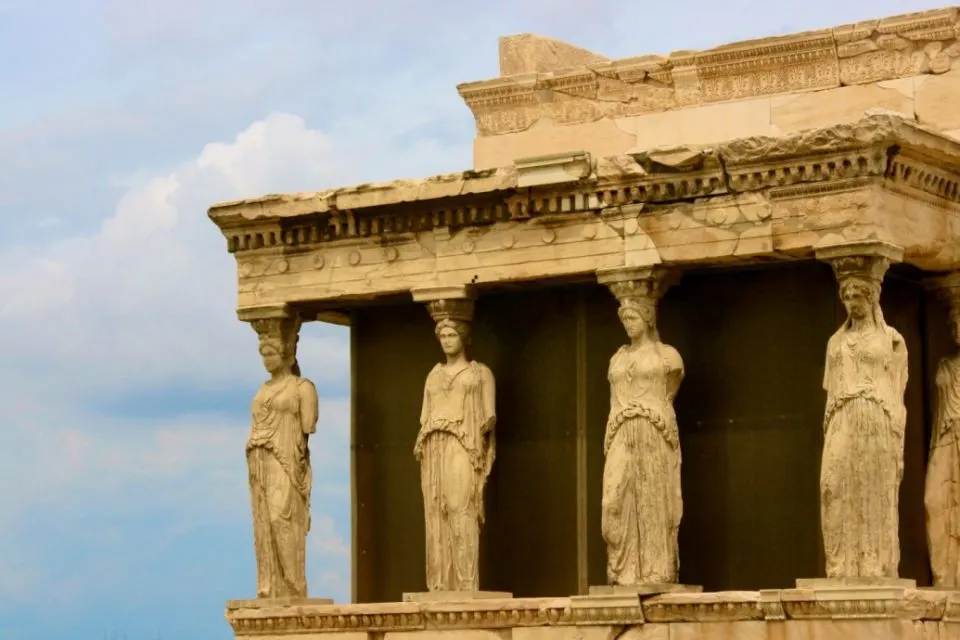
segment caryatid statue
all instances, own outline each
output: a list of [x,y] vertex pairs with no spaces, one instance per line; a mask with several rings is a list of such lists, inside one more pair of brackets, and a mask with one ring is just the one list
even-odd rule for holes
[[830,262],[839,285],[839,294],[848,317],[828,342],[823,384],[827,397],[824,420],[824,442],[820,478],[822,530],[828,578],[897,578],[900,555],[898,528],[898,498],[902,478],[906,413],[904,398],[908,376],[907,347],[901,334],[886,324],[880,305],[881,286],[890,261],[890,250],[881,245],[874,253],[850,253],[858,249],[840,250],[822,257]]
[[939,279],[935,286],[948,306],[950,331],[956,350],[950,355],[941,359],[937,367],[935,381],[937,393],[933,430],[926,478],[925,499],[928,544],[935,587],[960,588],[960,272]]
[[607,546],[607,576],[610,584],[629,586],[677,583],[679,569],[678,534],[683,509],[681,491],[681,457],[678,428],[673,403],[684,375],[683,361],[676,349],[661,342],[657,328],[657,303],[665,288],[663,273],[648,269],[599,274],[600,282],[606,284],[620,303],[619,316],[630,341],[615,353],[609,362],[610,408],[604,441],[605,461],[602,480],[601,527]]
[[413,453],[420,464],[426,528],[426,580],[429,591],[479,591],[479,537],[484,515],[483,493],[495,456],[495,384],[491,369],[468,358],[466,350],[470,343],[470,331],[473,312],[473,300],[465,298],[428,301],[429,311],[435,323],[435,333],[446,360],[435,365],[428,375],[425,383],[419,431]]
[[252,402],[252,424],[246,448],[253,516],[255,549],[257,568],[257,596],[261,598],[307,597],[307,586],[305,572],[306,537],[310,527],[310,502],[312,475],[308,445],[309,435],[315,432],[318,415],[318,396],[314,384],[300,375],[296,352],[300,322],[297,316],[251,320],[259,338],[259,351],[270,378],[261,385]]

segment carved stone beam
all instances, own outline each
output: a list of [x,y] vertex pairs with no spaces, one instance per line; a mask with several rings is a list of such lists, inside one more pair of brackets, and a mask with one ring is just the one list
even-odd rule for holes
[[446,319],[456,320],[467,323],[473,322],[475,293],[471,285],[451,285],[447,286],[413,288],[411,293],[415,302],[425,303],[432,318],[437,322]]
[[881,283],[890,265],[902,261],[903,255],[903,249],[890,243],[873,240],[846,243],[815,248],[816,259],[829,263],[840,285],[846,279],[852,277],[866,278]]
[[649,300],[655,305],[671,285],[678,283],[681,275],[679,271],[657,266],[645,266],[643,267],[622,267],[600,270],[596,272],[597,278],[599,283],[606,286],[619,301],[629,298],[641,298]]

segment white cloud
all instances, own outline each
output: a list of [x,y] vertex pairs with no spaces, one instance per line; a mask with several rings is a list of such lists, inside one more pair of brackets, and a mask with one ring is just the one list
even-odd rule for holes
[[[465,166],[469,145],[446,146],[426,139],[383,156],[374,151],[390,144],[390,128],[383,128],[345,148],[343,133],[312,130],[301,117],[277,112],[247,127],[231,141],[206,144],[193,159],[161,174],[138,176],[94,233],[0,250],[0,328],[9,339],[0,366],[0,401],[7,410],[4,427],[15,447],[0,448],[0,482],[18,489],[0,494],[0,595],[19,590],[21,600],[56,583],[65,590],[74,578],[44,564],[43,551],[31,547],[26,522],[41,515],[77,528],[73,539],[83,539],[94,563],[110,563],[95,556],[124,541],[123,519],[166,514],[150,544],[162,545],[207,523],[230,521],[249,528],[249,503],[243,445],[247,430],[246,404],[220,412],[176,410],[178,394],[167,392],[173,405],[164,418],[114,416],[108,408],[130,396],[171,389],[224,393],[238,387],[253,389],[264,376],[257,354],[255,333],[235,317],[235,265],[218,230],[206,217],[207,206],[219,200],[361,182],[407,167],[443,170]],[[349,401],[324,392],[333,385],[341,395],[349,381],[347,330],[307,324],[301,340],[300,359],[305,375],[316,382],[321,392],[321,418],[311,446],[316,481],[313,500],[314,527],[308,543],[316,593],[328,591],[341,601],[349,597]],[[114,566],[109,579],[135,579]],[[403,118],[395,120],[393,132],[406,130]]]
[[[12,355],[23,360],[42,361],[52,365],[44,376],[44,391],[81,397],[84,393],[116,393],[149,385],[194,382],[204,385],[223,385],[249,378],[258,367],[253,331],[237,321],[233,312],[235,281],[233,258],[226,253],[224,240],[205,214],[207,206],[216,200],[254,195],[270,191],[304,190],[330,184],[347,177],[335,161],[335,150],[329,136],[308,128],[300,117],[276,113],[242,131],[233,142],[208,144],[196,159],[127,191],[95,235],[62,239],[41,247],[14,247],[0,253],[0,320],[8,331],[23,338],[14,342]],[[321,385],[346,376],[347,356],[342,329],[332,329],[304,339],[304,351],[321,365],[308,372]]]

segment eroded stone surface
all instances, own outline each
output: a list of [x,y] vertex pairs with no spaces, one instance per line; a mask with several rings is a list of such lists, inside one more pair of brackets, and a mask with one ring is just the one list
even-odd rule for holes
[[[937,394],[925,489],[925,503],[928,543],[935,587],[960,588],[960,354],[956,352],[940,360],[935,376]],[[933,281],[933,288],[941,295],[949,310],[950,333],[957,347],[960,348],[960,274],[955,273]]]
[[253,516],[255,553],[257,568],[257,594],[259,598],[307,597],[307,585],[305,572],[306,552],[306,537],[310,527],[310,501],[312,485],[312,470],[309,456],[308,437],[315,432],[318,418],[318,396],[314,383],[300,376],[296,355],[300,318],[287,317],[253,319],[251,323],[259,338],[259,350],[270,379],[262,384],[253,401],[251,429],[246,448]]
[[849,24],[829,29],[728,44],[704,51],[679,51],[668,56],[649,55],[613,60],[554,39],[528,34],[503,37],[500,46],[501,78],[461,84],[459,91],[476,116],[480,135],[496,135],[521,130],[546,117],[553,126],[577,124],[594,120],[623,118],[694,106],[775,95],[869,85],[904,78],[941,76],[954,68],[959,55],[957,9],[948,8]]
[[600,281],[608,286],[620,304],[618,313],[630,342],[619,349],[610,360],[608,372],[611,402],[604,440],[605,461],[603,471],[601,509],[601,530],[607,545],[607,576],[610,584],[626,586],[676,582],[679,568],[678,535],[683,508],[681,492],[679,435],[673,402],[684,375],[683,361],[676,349],[661,342],[656,322],[657,304],[666,287],[665,274],[661,271],[627,269],[601,272]]
[[547,72],[565,69],[583,67],[584,65],[601,64],[609,61],[609,59],[595,53],[559,40],[530,33],[516,34],[499,38],[499,60],[501,76]]
[[426,302],[446,361],[435,366],[428,375],[424,390],[419,432],[415,443],[414,454],[421,467],[421,484],[426,524],[426,580],[429,591],[471,593],[479,592],[479,568],[480,526],[484,518],[484,489],[495,458],[495,380],[489,367],[467,358],[466,348],[470,341],[470,328],[473,316],[473,299],[466,288],[452,298],[449,288],[436,291],[415,290],[414,299]]
[[[475,115],[478,136],[474,148],[475,168],[506,165],[516,158],[582,149],[598,156],[615,155],[649,147],[707,143],[757,135],[787,135],[808,128],[857,119],[877,107],[946,131],[958,129],[956,110],[949,107],[960,97],[957,81],[960,25],[955,7],[867,21],[816,31],[728,44],[706,51],[678,51],[667,56],[649,55],[599,62],[587,51],[580,66],[561,67],[544,61],[560,59],[543,53],[563,48],[558,41],[536,37],[550,46],[530,46],[526,67],[515,60],[514,68],[540,71],[459,85],[460,93]],[[564,58],[568,66],[575,57]]]
[[907,346],[902,335],[886,323],[880,305],[881,286],[892,255],[896,262],[902,252],[877,243],[853,243],[834,250],[818,252],[818,257],[829,261],[835,272],[847,319],[828,342],[823,384],[827,397],[824,421],[824,443],[821,470],[821,517],[827,578],[897,578],[900,557],[899,534],[899,491],[902,478],[906,413],[904,398],[908,376]]

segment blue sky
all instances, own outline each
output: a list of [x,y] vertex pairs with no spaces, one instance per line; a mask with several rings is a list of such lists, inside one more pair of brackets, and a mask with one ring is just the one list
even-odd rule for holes
[[[0,640],[91,638],[225,640],[232,635],[222,616],[225,599],[253,597],[255,580],[243,451],[250,399],[263,377],[253,331],[234,317],[234,263],[205,211],[216,200],[453,171],[470,167],[473,120],[454,89],[457,82],[497,76],[497,36],[528,31],[560,38],[611,57],[696,48],[939,6],[922,0],[808,0],[802,3],[686,0],[658,3],[491,0],[487,2],[272,0],[0,0],[0,323],[4,349],[0,364],[3,442],[0,457]],[[348,350],[346,329],[309,324],[301,341],[301,366],[321,394],[321,418],[313,444],[316,484],[307,564],[311,595],[349,600],[349,493]]]

